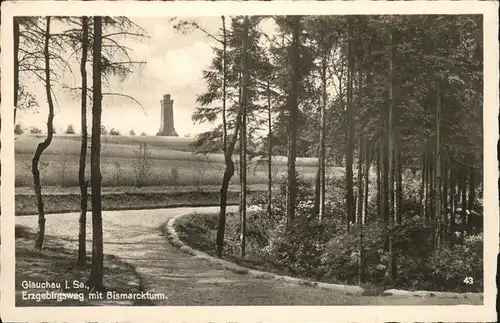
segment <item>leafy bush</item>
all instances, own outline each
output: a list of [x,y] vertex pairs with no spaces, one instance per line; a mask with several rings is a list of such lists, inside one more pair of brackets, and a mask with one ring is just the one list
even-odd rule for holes
[[119,161],[115,161],[113,162],[114,168],[113,179],[117,186],[120,186],[122,183],[121,179],[124,174],[124,172]]
[[111,130],[110,128],[109,135],[115,136],[119,136],[120,135],[120,131],[118,129],[112,128]]
[[20,124],[16,124],[14,128],[14,133],[18,135],[20,135],[24,133],[24,131],[21,125]]
[[[429,277],[426,277],[430,286],[436,286],[442,290],[457,289],[462,292],[478,291],[483,289],[483,234],[467,236],[463,245],[457,245],[444,248],[436,252],[429,260],[428,269],[430,273]],[[473,284],[469,285],[464,282],[466,277],[473,277]]]
[[39,128],[35,126],[36,127],[31,127],[30,132],[32,134],[41,134],[42,132],[43,131]]
[[138,187],[142,187],[146,185],[148,181],[152,174],[152,169],[151,152],[149,148],[146,143],[141,143],[138,150],[133,151],[135,155],[135,160],[133,161],[133,165],[135,177],[136,185]]
[[170,177],[169,181],[171,185],[175,185],[173,186],[179,185],[179,175],[180,177],[179,171],[177,167],[172,167],[170,171]]
[[[355,226],[348,232],[344,231],[328,241],[324,252],[321,257],[321,267],[327,280],[354,283],[358,277],[360,238],[360,228]],[[383,224],[378,222],[374,222],[363,227],[363,256],[366,264],[365,273],[367,280],[375,282],[382,282],[387,268],[386,255],[383,249],[385,232]]]
[[74,128],[72,124],[69,124],[67,127],[67,128],[64,133],[67,134],[75,134],[75,132]]

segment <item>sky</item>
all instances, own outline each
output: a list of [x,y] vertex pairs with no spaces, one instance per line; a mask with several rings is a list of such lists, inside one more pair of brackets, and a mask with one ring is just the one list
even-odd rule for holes
[[[205,90],[206,85],[201,72],[210,65],[213,55],[212,47],[215,42],[198,29],[188,34],[182,34],[174,29],[169,17],[134,18],[128,17],[144,29],[149,38],[140,40],[134,39],[127,39],[124,44],[132,50],[131,56],[134,60],[147,62],[123,82],[116,78],[111,79],[110,88],[104,88],[102,92],[111,92],[129,95],[136,99],[142,106],[125,97],[104,95],[103,102],[102,123],[107,129],[116,128],[124,135],[133,129],[137,135],[143,132],[154,136],[160,128],[160,101],[164,94],[170,94],[174,102],[174,124],[179,136],[192,135],[211,129],[214,125],[206,124],[194,124],[190,118],[196,107],[196,96]],[[54,86],[54,92],[56,97],[54,122],[57,133],[65,130],[69,124],[73,125],[76,131],[80,133],[80,100],[77,92],[72,92],[59,86]],[[36,95],[40,107],[35,111],[23,111],[18,113],[18,121],[24,128],[37,127],[45,130],[48,110],[44,88],[44,84],[28,79],[26,75],[21,75],[21,78],[31,92]],[[64,72],[62,84],[71,87],[80,87],[81,83],[77,59],[71,64],[72,73],[68,71]],[[206,30],[210,32],[217,32],[221,25],[221,17],[195,17],[189,20],[195,21]]]

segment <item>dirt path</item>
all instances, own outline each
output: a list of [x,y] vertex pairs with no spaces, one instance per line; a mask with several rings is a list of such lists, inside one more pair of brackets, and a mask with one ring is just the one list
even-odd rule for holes
[[[170,218],[182,213],[199,212],[212,212],[218,208],[186,208],[137,211],[103,211],[103,226],[105,246],[105,253],[114,254],[135,267],[144,280],[147,290],[151,292],[163,293],[169,298],[162,301],[156,301],[154,305],[360,305],[446,305],[463,304],[464,300],[456,299],[444,299],[413,297],[394,297],[353,296],[306,286],[298,286],[278,281],[258,279],[217,268],[202,260],[193,258],[169,244],[158,228]],[[47,234],[61,236],[76,248],[76,238],[78,234],[78,213],[47,215]],[[36,229],[36,218],[32,216],[16,217],[16,224],[24,225]],[[470,304],[479,304],[483,302],[479,299],[465,299]],[[91,237],[91,224],[88,223],[88,233]]]

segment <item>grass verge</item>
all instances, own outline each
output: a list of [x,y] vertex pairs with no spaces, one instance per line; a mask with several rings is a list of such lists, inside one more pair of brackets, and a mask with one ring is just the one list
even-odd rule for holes
[[[16,306],[88,306],[133,305],[132,301],[113,300],[105,299],[101,301],[89,300],[89,289],[83,286],[74,286],[73,282],[87,283],[90,271],[90,256],[88,255],[87,264],[82,268],[76,268],[75,263],[77,251],[66,247],[53,236],[46,236],[43,251],[33,249],[34,234],[30,229],[22,226],[16,226],[16,273],[15,278],[16,298]],[[106,291],[113,291],[117,293],[137,293],[143,291],[141,279],[133,266],[112,255],[105,255],[104,264],[104,275],[103,279]],[[23,286],[29,282],[34,283],[47,282],[57,284],[52,288],[35,288]],[[48,299],[47,295],[51,295],[52,299]],[[59,299],[55,295],[59,293]]]
[[[220,192],[216,191],[197,191],[193,192],[161,192],[157,193],[153,192],[117,192],[102,194],[102,210],[131,210],[182,207],[207,206],[214,206],[219,205],[220,197]],[[53,195],[44,195],[45,212],[49,214],[53,213],[80,212],[80,194],[55,194]],[[37,204],[35,195],[16,195],[16,215],[28,215],[37,214]],[[228,204],[237,204],[239,200],[239,192],[228,192]],[[261,193],[256,191],[248,193],[251,197]],[[91,199],[89,195],[89,202],[88,209],[91,210]]]

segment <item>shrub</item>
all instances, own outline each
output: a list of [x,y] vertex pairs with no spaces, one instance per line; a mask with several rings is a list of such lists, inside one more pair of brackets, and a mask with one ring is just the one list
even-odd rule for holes
[[69,124],[67,127],[67,128],[64,133],[67,134],[75,134],[75,129],[74,131],[73,125]]
[[35,126],[33,127],[31,127],[30,132],[32,134],[41,134],[42,132],[42,130]]
[[68,155],[69,151],[66,147],[65,149],[63,149],[61,156],[62,157],[59,162],[60,170],[60,179],[61,187],[65,187],[67,184],[68,163]]
[[113,163],[114,167],[113,179],[117,186],[120,186],[121,182],[121,178],[124,173],[123,169],[122,169],[121,165],[118,161],[114,161]]
[[141,136],[147,136],[147,135],[144,131],[143,133],[142,131]]
[[135,136],[136,134],[134,130],[133,129],[129,131],[129,136]]
[[142,187],[147,184],[147,180],[152,176],[152,169],[151,152],[149,148],[146,143],[141,143],[138,150],[134,150],[135,159],[133,162],[133,167],[135,176],[136,186],[138,187]]
[[115,136],[119,136],[120,135],[120,131],[117,129],[113,128],[109,131],[109,135]]
[[169,182],[174,186],[179,185],[179,171],[177,167],[172,167],[170,171],[170,177]]
[[16,124],[14,128],[14,133],[18,135],[20,135],[24,133],[24,131],[21,125],[20,124]]
[[100,131],[101,135],[106,135],[108,133],[106,127],[103,125],[101,125],[101,129]]
[[[482,291],[483,287],[483,234],[467,236],[463,245],[458,245],[446,247],[439,250],[430,258],[428,266],[429,276],[426,278],[429,285],[438,287],[442,290],[458,289],[461,292]],[[464,282],[466,277],[473,277],[473,284],[469,285]]]
[[[328,241],[326,245],[325,251],[321,257],[321,266],[326,279],[334,281],[338,281],[351,283],[355,282],[358,276],[359,260],[360,234],[360,229],[355,226],[348,233],[345,230]],[[384,277],[385,271],[387,267],[386,255],[383,250],[384,238],[384,227],[382,223],[376,222],[363,226],[363,254],[365,262],[367,265],[365,273],[367,280],[381,282]]]

